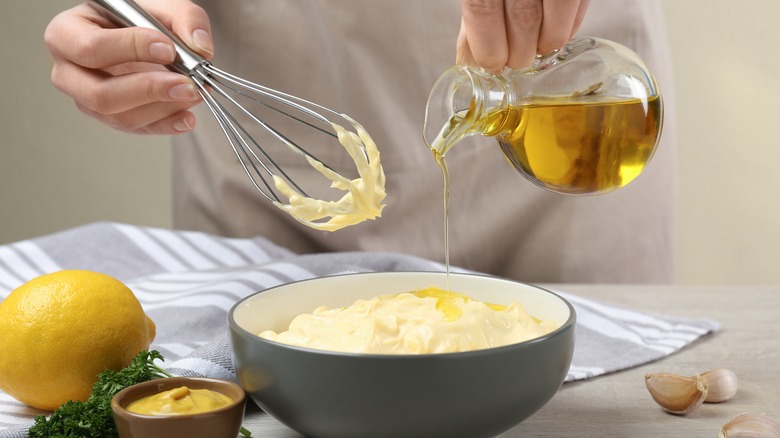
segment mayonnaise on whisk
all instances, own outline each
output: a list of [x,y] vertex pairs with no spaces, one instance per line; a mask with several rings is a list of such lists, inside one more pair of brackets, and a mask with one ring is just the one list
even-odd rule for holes
[[371,299],[362,299],[347,307],[334,309],[322,307],[315,309],[313,313],[298,315],[290,324],[288,330],[280,333],[265,330],[259,336],[273,341],[315,349],[357,353],[382,354],[422,354],[460,352],[501,346],[536,338],[554,330],[558,326],[551,322],[540,322],[529,315],[520,304],[514,303],[507,306],[485,303],[461,294],[450,292],[434,287],[430,287],[419,291],[381,296]]
[[[386,196],[385,185],[385,177],[380,161],[380,155],[376,144],[361,125],[346,115],[341,115],[353,125],[358,134],[351,132],[334,123],[332,125],[338,136],[338,140],[356,164],[359,178],[351,180],[340,175],[313,158],[306,156],[310,165],[332,182],[330,187],[348,192],[337,201],[327,201],[306,197],[294,189],[283,179],[275,175],[273,177],[274,183],[278,190],[288,198],[288,204],[273,202],[277,207],[287,212],[300,222],[314,229],[333,231],[371,219],[375,219],[380,216],[384,206],[382,202]],[[331,218],[325,222],[315,222],[325,218]]]

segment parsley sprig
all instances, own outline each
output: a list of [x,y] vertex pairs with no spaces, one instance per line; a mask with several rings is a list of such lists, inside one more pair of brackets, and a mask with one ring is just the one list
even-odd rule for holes
[[140,352],[132,361],[130,365],[120,371],[106,370],[99,374],[97,382],[93,386],[91,393],[86,402],[78,401],[68,401],[55,410],[49,418],[43,415],[36,416],[34,425],[28,430],[30,438],[118,438],[111,408],[111,399],[121,390],[132,385],[154,379],[173,376],[154,363],[155,360],[164,360],[163,356],[156,350]]

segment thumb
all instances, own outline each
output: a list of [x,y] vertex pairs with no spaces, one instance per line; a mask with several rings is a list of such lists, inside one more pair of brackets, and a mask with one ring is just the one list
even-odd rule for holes
[[456,65],[475,65],[475,63],[467,38],[463,19],[461,19],[461,24],[460,29],[457,40],[456,49]]
[[188,0],[171,0],[163,2],[150,0],[137,2],[175,34],[191,49],[207,59],[212,58],[215,50],[211,30],[209,17],[204,9]]

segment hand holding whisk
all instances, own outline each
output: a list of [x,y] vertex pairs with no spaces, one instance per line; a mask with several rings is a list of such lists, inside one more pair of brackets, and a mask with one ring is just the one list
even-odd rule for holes
[[[385,195],[385,178],[376,145],[362,126],[351,118],[323,106],[246,80],[219,69],[186,47],[184,43],[132,0],[89,0],[93,7],[119,27],[138,26],[160,31],[173,41],[177,54],[176,61],[167,66],[170,70],[190,76],[199,94],[214,116],[244,171],[253,185],[265,198],[303,223],[314,228],[332,231],[380,216]],[[274,118],[294,121],[302,126],[304,130],[323,134],[323,139],[328,141],[337,140],[356,164],[358,177],[351,179],[340,174],[307,151],[293,139],[294,132],[281,132],[268,122]],[[331,187],[346,192],[339,200],[314,199],[280,167],[279,159],[271,156],[269,150],[284,150],[304,160],[328,180]],[[265,147],[252,137],[250,129],[242,123],[251,123],[265,130],[273,140],[285,146],[281,149]],[[324,143],[318,140],[317,146]],[[348,131],[345,126],[355,130]]]

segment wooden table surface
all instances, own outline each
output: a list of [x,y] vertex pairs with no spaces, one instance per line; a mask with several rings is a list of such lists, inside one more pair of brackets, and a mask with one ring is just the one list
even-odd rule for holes
[[[744,412],[765,413],[780,423],[780,286],[670,286],[590,285],[541,285],[550,289],[564,291],[644,311],[682,317],[697,317],[713,319],[721,323],[721,330],[698,341],[675,354],[646,365],[580,382],[566,383],[555,397],[537,413],[500,437],[604,437],[656,437],[715,438],[720,427],[733,417]],[[739,377],[739,391],[732,400],[718,404],[705,404],[688,416],[677,416],[665,413],[651,398],[644,384],[644,373],[661,371],[690,375],[716,368],[729,368]],[[244,425],[258,438],[301,437],[254,407],[249,409]]]

